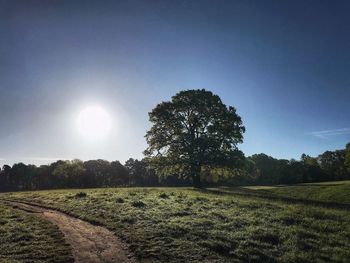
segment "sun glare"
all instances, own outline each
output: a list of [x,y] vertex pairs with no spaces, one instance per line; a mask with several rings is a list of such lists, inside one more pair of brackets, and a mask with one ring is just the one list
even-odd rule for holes
[[82,110],[79,114],[77,122],[78,126],[78,131],[84,138],[92,140],[96,140],[105,138],[108,134],[111,128],[111,120],[109,115],[106,110],[98,106],[92,106]]

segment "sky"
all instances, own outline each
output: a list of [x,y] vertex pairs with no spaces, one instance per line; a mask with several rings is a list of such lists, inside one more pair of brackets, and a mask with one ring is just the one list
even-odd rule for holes
[[[0,164],[19,162],[39,164],[49,163],[59,159],[103,159],[124,161],[131,157],[142,158],[142,152],[147,147],[144,136],[149,127],[148,114],[159,102],[168,100],[180,90],[205,88],[220,96],[225,104],[235,107],[245,126],[244,143],[238,146],[247,156],[262,152],[277,158],[299,159],[302,153],[316,156],[324,151],[343,148],[350,138],[350,1],[330,0],[257,1],[245,0],[212,1],[140,0],[121,1],[55,0],[0,0]],[[108,113],[111,125],[108,135],[95,141],[83,138],[76,124],[79,113],[90,106],[98,106]]]

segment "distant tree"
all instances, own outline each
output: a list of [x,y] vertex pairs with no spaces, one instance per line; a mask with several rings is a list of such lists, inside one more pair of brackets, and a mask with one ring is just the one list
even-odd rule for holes
[[0,192],[3,191],[7,190],[6,189],[6,178],[4,173],[2,169],[1,168],[0,166]]
[[256,181],[257,180],[259,175],[259,171],[255,163],[250,156],[244,159],[246,160],[245,161],[244,170],[246,174],[247,180],[248,178],[248,183],[252,183]]
[[110,169],[110,163],[105,160],[99,159],[97,160],[91,160],[84,162],[83,166],[85,170],[84,183],[87,187],[108,187],[110,183],[111,172]]
[[9,180],[11,168],[9,165],[4,165],[2,168],[1,173],[0,175],[2,179],[1,180],[1,188],[0,186],[1,191],[8,191],[13,190]]
[[25,190],[26,182],[26,178],[27,166],[23,163],[17,163],[13,165],[10,171],[9,182],[15,190]]
[[61,181],[58,186],[61,187],[78,187],[82,185],[82,178],[84,174],[85,171],[82,160],[77,160],[69,161],[64,161],[57,166],[52,172],[53,176],[57,177]]
[[53,187],[53,183],[54,183],[51,173],[52,170],[50,165],[42,165],[38,167],[36,173],[37,174],[36,181],[36,189],[48,189]]
[[146,172],[146,170],[143,164],[139,161],[137,159],[129,158],[125,163],[124,165],[126,168],[129,174],[129,185],[138,185],[142,184],[142,179],[144,175]]
[[155,164],[171,166],[181,173],[187,171],[192,178],[194,184],[197,188],[201,186],[200,174],[203,166],[234,166],[237,162],[238,156],[242,156],[241,152],[237,150],[237,144],[243,142],[243,133],[246,132],[241,119],[237,114],[235,108],[230,106],[228,107],[221,101],[220,97],[209,91],[203,90],[192,90],[182,91],[173,96],[171,101],[159,103],[149,114],[150,120],[153,125],[146,135],[146,139],[149,146],[145,151],[146,156],[156,158],[153,160],[160,160]]
[[118,161],[114,161],[110,163],[110,172],[109,185],[112,186],[124,185],[128,185],[129,181],[129,174],[127,168]]
[[36,188],[38,176],[37,175],[37,167],[34,165],[30,164],[26,166],[26,168],[24,180],[24,184],[23,189],[35,190]]
[[312,166],[314,165],[318,165],[317,160],[318,159],[308,156],[310,155],[302,154],[301,157],[301,162],[306,165],[310,165]]
[[345,166],[345,150],[338,150],[334,151],[327,151],[317,157],[321,167],[327,175],[327,179],[330,180],[341,180],[346,179],[347,175],[347,170]]
[[322,170],[316,158],[308,156],[310,155],[302,154],[301,159],[301,163],[303,166],[303,178],[302,182],[311,182],[326,181],[327,177],[326,173]]
[[[350,173],[350,144],[349,142],[346,146],[345,151],[345,166],[348,172],[349,175]],[[350,179],[350,174],[349,177]]]
[[130,185],[143,186],[153,186],[158,185],[158,177],[155,173],[155,172],[150,166],[147,160],[145,159],[139,160],[131,158],[126,161],[124,166],[125,166],[128,172],[130,181],[129,182]]
[[250,159],[254,164],[257,170],[257,182],[261,184],[278,184],[280,180],[281,175],[279,171],[278,170],[278,166],[277,164],[278,160],[272,157],[262,153],[260,154],[255,154],[250,157]]
[[281,160],[279,161],[280,167],[281,176],[279,182],[281,184],[289,184],[302,183],[304,179],[304,173],[303,164],[295,159],[288,160],[290,161],[285,160],[281,162]]

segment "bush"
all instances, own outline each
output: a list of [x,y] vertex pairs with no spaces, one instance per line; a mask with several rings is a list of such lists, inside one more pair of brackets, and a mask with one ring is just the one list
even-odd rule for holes
[[124,203],[124,199],[119,197],[119,198],[116,199],[116,202],[119,203]]
[[145,203],[144,203],[141,201],[134,201],[132,204],[132,206],[136,207],[141,208],[146,206]]
[[166,193],[162,193],[158,196],[161,198],[166,199],[170,197],[166,194]]
[[75,197],[78,198],[83,198],[87,197],[87,194],[84,192],[80,192],[76,194]]

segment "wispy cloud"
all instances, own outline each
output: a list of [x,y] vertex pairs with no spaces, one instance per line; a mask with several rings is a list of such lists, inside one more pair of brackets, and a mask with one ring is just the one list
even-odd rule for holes
[[343,135],[350,134],[350,127],[346,128],[343,128],[330,130],[316,131],[309,133],[312,135],[316,137],[324,139],[329,137],[332,136]]

